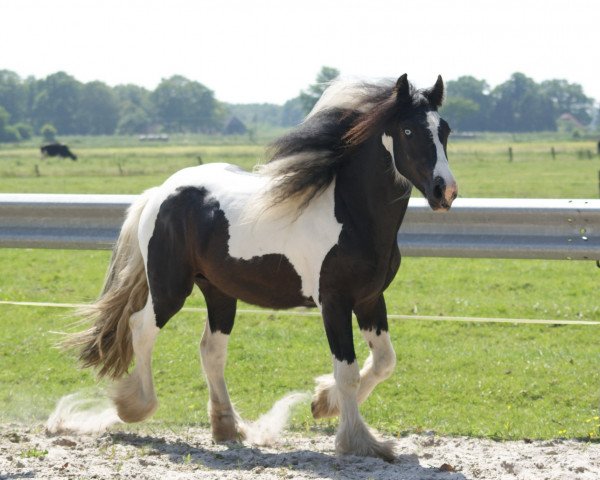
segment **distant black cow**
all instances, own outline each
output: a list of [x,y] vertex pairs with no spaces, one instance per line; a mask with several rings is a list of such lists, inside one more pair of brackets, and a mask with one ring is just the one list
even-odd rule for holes
[[59,143],[53,143],[42,146],[40,149],[43,157],[48,156],[53,157],[58,156],[64,158],[70,158],[74,161],[77,160],[77,156],[72,153],[67,146]]

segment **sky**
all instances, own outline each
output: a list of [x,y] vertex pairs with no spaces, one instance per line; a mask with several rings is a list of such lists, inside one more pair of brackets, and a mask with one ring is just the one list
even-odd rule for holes
[[558,78],[581,84],[586,94],[600,101],[600,1],[596,0],[395,0],[305,0],[299,1],[237,0],[0,0],[0,68],[14,71],[22,77],[42,78],[57,71],[65,71],[81,81],[101,80],[110,85],[132,83],[154,89],[163,78],[179,74],[203,84],[214,91],[218,100],[231,103],[283,103],[313,83],[322,66],[336,67],[344,76],[366,78],[397,77],[404,73],[419,87],[431,86],[439,73],[448,81],[467,74],[486,80],[492,87],[507,80],[513,72],[521,71],[536,81]]

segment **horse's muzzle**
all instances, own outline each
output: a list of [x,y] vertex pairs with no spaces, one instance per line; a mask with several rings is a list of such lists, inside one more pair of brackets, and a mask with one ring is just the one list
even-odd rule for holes
[[427,198],[431,208],[435,211],[441,210],[445,211],[449,210],[453,202],[458,197],[458,190],[456,182],[453,179],[452,182],[447,184],[445,180],[441,177],[436,177],[433,183],[433,187],[430,194]]

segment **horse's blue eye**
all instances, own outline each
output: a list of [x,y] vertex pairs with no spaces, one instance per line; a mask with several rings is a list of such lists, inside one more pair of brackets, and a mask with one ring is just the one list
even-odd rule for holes
[[412,133],[413,132],[409,129],[405,129],[404,131],[405,135],[410,136]]

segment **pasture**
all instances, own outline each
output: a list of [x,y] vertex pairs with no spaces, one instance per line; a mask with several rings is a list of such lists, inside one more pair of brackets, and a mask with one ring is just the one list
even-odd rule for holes
[[[501,439],[556,438],[600,439],[599,402],[600,326],[502,324],[447,322],[416,319],[391,321],[390,328],[399,363],[393,376],[377,388],[363,409],[370,426],[394,435],[433,430],[439,434],[481,436]],[[386,297],[389,314],[587,320],[600,321],[597,292],[600,270],[591,262],[406,258]],[[0,192],[63,193],[135,193],[159,183],[177,169],[203,162],[227,161],[249,168],[264,158],[264,146],[246,144],[242,138],[222,145],[181,138],[169,144],[143,145],[124,139],[82,139],[65,139],[80,160],[39,159],[39,151],[32,145],[0,148]],[[448,157],[464,197],[597,198],[599,157],[585,153],[594,150],[594,142],[496,137],[479,140],[450,141]],[[321,321],[302,312],[240,313],[232,336],[227,373],[231,396],[243,416],[254,418],[268,409],[277,398],[292,390],[312,390],[314,376],[331,372],[331,361]],[[72,356],[51,347],[71,324],[68,309],[0,305],[0,421],[44,419],[61,395],[96,385],[90,373],[77,370]],[[109,258],[109,252],[24,250],[0,249],[0,300],[78,303],[90,301],[98,294]],[[205,314],[183,311],[169,322],[156,343],[154,367],[157,392],[161,405],[151,423],[179,426],[190,424],[208,426],[206,411],[207,391],[200,372],[197,351]],[[292,428],[305,432],[333,428],[335,421],[312,421],[308,405],[301,406],[294,417]],[[186,306],[203,307],[201,295],[194,293]],[[366,349],[355,333],[360,361],[366,357]],[[509,145],[514,149],[512,163],[507,156]]]

